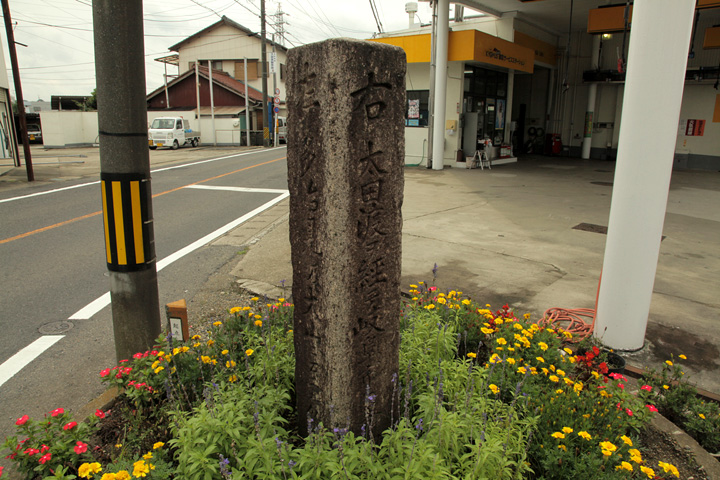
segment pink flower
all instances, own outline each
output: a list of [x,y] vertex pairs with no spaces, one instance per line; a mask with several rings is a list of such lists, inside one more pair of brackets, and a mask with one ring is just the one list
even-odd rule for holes
[[652,389],[653,388],[649,385],[645,385],[641,387],[641,390],[644,390],[650,392]]
[[650,412],[658,412],[658,410],[654,405],[648,404],[646,406]]
[[110,374],[111,370],[110,368],[106,368],[100,372],[100,376],[103,377],[105,377]]
[[64,409],[62,408],[57,408],[51,412],[51,416],[54,417],[56,417],[63,414],[64,413]]
[[14,423],[18,426],[24,425],[29,419],[29,415],[25,415],[21,417],[17,419],[18,420]]
[[95,413],[95,416],[98,418],[102,419],[106,417],[106,413],[99,409],[97,409]]
[[87,449],[88,445],[80,441],[77,441],[76,445],[74,448],[75,453],[79,455],[87,451]]
[[47,453],[39,459],[39,463],[42,464],[44,464],[51,459],[52,455],[51,453]]
[[68,423],[62,428],[65,430],[70,430],[76,427],[77,426],[77,422],[73,421]]
[[628,416],[633,416],[633,413],[631,409],[627,408],[625,410]]
[[428,288],[428,291],[432,292],[438,290],[438,287],[433,286]]

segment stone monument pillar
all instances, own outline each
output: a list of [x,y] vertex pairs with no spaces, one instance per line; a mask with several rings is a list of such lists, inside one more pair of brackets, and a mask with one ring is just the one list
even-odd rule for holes
[[288,175],[290,194],[290,237],[292,248],[296,387],[299,431],[307,433],[308,418],[329,428],[349,428],[359,435],[364,431],[376,436],[390,425],[393,391],[393,376],[398,371],[402,216],[404,149],[405,79],[406,61],[403,49],[378,43],[348,39],[333,39],[289,50],[288,59]]

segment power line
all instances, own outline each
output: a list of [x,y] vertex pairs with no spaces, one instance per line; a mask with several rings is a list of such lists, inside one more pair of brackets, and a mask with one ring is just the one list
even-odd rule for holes
[[383,33],[383,29],[382,24],[380,20],[379,14],[377,10],[377,7],[374,0],[369,0],[372,12],[376,22],[378,29],[378,33]]

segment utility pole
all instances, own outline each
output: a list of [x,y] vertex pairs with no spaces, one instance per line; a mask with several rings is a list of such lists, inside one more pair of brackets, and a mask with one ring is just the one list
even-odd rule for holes
[[16,93],[16,98],[21,131],[20,135],[23,145],[26,168],[27,178],[29,182],[34,181],[34,174],[29,143],[27,136],[27,125],[18,63],[11,18],[8,0],[2,0],[3,15],[8,39],[8,48],[10,56],[13,73],[13,77]]
[[262,99],[263,137],[263,146],[268,148],[269,144],[268,112],[267,97],[267,64],[266,41],[266,25],[265,0],[261,0],[261,42],[262,82]]
[[[276,96],[277,86],[277,77],[276,72],[277,68],[277,58],[275,44],[275,33],[272,36],[272,74],[273,92]],[[275,107],[278,107],[279,105],[273,102],[273,133],[273,146],[276,147],[278,146],[278,134],[277,129],[278,121],[277,119],[278,113],[275,112]]]
[[97,87],[98,119],[100,139],[101,182],[107,266],[110,274],[110,289],[116,354],[119,361],[152,347],[161,330],[153,224],[149,153],[147,141],[147,121],[143,33],[143,0],[94,0],[92,4]]

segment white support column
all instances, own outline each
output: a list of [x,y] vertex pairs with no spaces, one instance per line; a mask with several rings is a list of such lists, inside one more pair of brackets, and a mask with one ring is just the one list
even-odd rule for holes
[[[597,87],[597,83],[592,83],[589,87],[587,107],[585,117],[585,123],[581,154],[581,159],[589,159],[590,157],[592,140],[592,134],[594,118],[594,112],[596,101]],[[591,63],[591,70],[598,70],[601,35],[594,35],[593,39]]]
[[434,104],[433,147],[432,166],[434,170],[442,170],[444,165],[445,130],[448,51],[449,23],[449,0],[436,0],[438,4],[436,47],[435,58],[436,62],[434,91],[435,89]]
[[213,90],[214,90],[212,74],[212,66],[213,60],[208,60],[209,81],[210,101],[211,123],[212,127],[213,143],[214,146],[217,146],[217,136],[215,123],[214,106],[214,101]]
[[510,135],[511,135],[510,127],[512,116],[513,101],[514,87],[514,70],[508,70],[508,78],[506,94],[505,117],[505,125],[503,143],[510,144],[511,139]]
[[598,301],[594,336],[611,348],[623,350],[636,350],[643,347],[659,253],[673,160],[695,4],[695,0],[635,0],[633,12],[632,35],[630,41],[618,155],[614,181],[602,277]]

